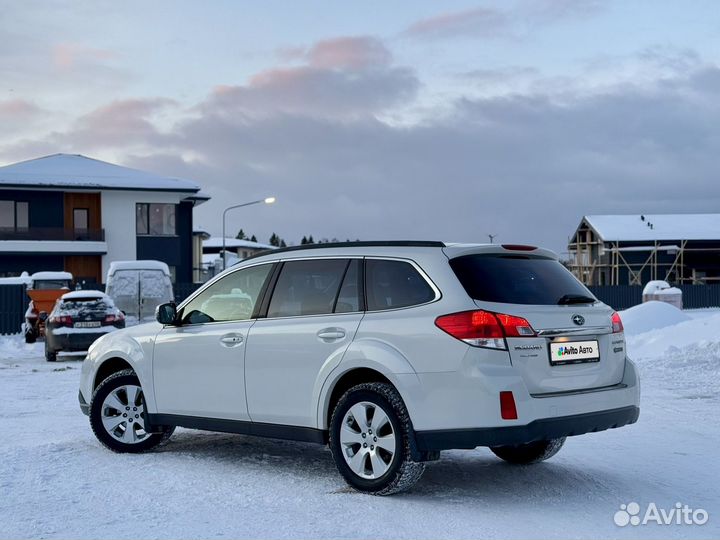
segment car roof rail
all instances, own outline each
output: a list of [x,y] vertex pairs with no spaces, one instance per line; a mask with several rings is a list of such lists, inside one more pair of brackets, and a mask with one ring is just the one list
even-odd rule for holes
[[238,261],[237,264],[253,259],[270,255],[289,252],[307,250],[333,248],[356,247],[425,247],[442,248],[447,246],[444,242],[436,241],[422,241],[412,240],[410,241],[360,241],[338,242],[328,242],[285,247],[272,250],[267,250]]

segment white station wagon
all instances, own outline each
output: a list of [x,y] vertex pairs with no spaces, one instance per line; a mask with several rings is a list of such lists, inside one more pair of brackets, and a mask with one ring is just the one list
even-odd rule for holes
[[247,259],[216,277],[179,305],[159,305],[156,322],[116,331],[94,342],[83,365],[79,401],[99,441],[116,452],[142,452],[167,440],[176,426],[328,444],[340,473],[351,486],[366,493],[389,494],[409,488],[420,478],[426,462],[438,459],[442,450],[486,446],[509,463],[527,464],[545,460],[558,452],[567,437],[633,424],[639,416],[640,387],[636,367],[627,357],[622,323],[617,313],[599,301],[562,266],[551,251],[524,245],[474,245],[433,242],[359,242],[286,248]]

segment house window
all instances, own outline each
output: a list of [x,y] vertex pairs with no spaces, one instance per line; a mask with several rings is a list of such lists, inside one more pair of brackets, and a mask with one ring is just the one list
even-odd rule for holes
[[21,230],[29,229],[29,202],[5,201],[0,201],[0,229]]
[[164,236],[176,235],[176,205],[172,204],[144,203],[136,203],[136,235]]
[[88,214],[89,210],[86,208],[74,208],[73,211],[73,220],[74,230],[87,230],[89,227],[89,223]]

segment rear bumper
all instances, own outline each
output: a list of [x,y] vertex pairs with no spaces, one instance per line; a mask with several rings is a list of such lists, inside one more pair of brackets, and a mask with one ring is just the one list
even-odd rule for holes
[[103,331],[95,331],[64,333],[46,332],[46,339],[48,344],[48,348],[52,351],[87,351],[89,348],[97,339],[119,328],[114,327],[103,327]]
[[415,433],[417,447],[421,451],[435,451],[451,449],[470,449],[480,446],[494,446],[513,445],[578,435],[620,427],[636,422],[639,416],[639,406],[628,406],[610,410],[550,418],[537,419],[525,425],[517,425],[505,427],[447,430],[420,431]]

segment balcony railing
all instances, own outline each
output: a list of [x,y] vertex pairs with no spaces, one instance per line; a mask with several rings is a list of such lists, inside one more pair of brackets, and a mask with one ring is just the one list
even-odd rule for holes
[[6,240],[55,241],[105,241],[104,229],[69,229],[58,227],[31,227],[29,228],[0,228],[0,240]]

